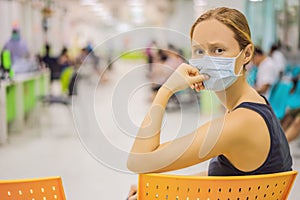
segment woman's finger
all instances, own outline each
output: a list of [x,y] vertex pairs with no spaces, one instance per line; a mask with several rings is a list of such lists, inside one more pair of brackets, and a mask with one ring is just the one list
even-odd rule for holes
[[200,90],[200,83],[197,83],[197,87],[196,88],[197,90],[195,91],[199,92]]
[[137,194],[135,194],[135,195],[128,198],[128,200],[137,200]]
[[129,195],[129,197],[135,194],[136,194],[137,190],[137,186],[136,185],[132,185],[130,188]]
[[205,89],[205,88],[203,84],[203,82],[199,82],[199,83],[192,84],[194,85],[194,88],[196,92],[200,92],[200,91]]
[[186,64],[187,68],[188,69],[190,74],[197,75],[199,74],[199,70],[195,67],[191,65]]
[[203,84],[200,85],[200,90],[204,90],[205,88]]
[[209,76],[205,74],[200,74],[200,75],[189,77],[189,80],[191,84],[202,82],[209,79]]

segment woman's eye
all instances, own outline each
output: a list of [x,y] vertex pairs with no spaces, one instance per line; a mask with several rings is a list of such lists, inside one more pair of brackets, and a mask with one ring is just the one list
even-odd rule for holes
[[214,50],[216,51],[213,53],[217,54],[220,54],[224,52],[224,49],[218,48]]
[[195,50],[194,53],[197,55],[202,55],[203,53],[203,51],[198,49],[199,50]]

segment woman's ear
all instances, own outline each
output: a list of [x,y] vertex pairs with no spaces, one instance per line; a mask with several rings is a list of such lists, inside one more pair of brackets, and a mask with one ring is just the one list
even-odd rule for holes
[[246,64],[250,62],[253,56],[253,46],[252,44],[248,44],[245,49],[244,54],[244,56],[243,63]]

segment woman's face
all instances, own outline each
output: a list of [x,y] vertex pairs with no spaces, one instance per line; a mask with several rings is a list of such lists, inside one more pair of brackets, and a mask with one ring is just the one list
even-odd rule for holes
[[194,30],[192,41],[192,54],[193,58],[201,57],[205,55],[211,56],[228,57],[233,57],[237,56],[240,51],[238,43],[234,37],[233,31],[223,24],[215,19],[206,20],[197,24]]
[[[219,57],[235,57],[239,54],[241,50],[237,41],[234,37],[234,32],[225,25],[214,19],[206,20],[197,24],[194,30],[192,41],[192,58],[200,58],[205,55]],[[242,56],[239,56],[236,61],[236,65],[241,66],[244,64],[242,60]]]

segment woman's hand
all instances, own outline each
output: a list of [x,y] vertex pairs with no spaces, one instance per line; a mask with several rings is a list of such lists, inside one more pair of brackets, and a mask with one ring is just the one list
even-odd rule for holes
[[179,92],[177,91],[183,90],[189,87],[196,90],[198,92],[203,89],[204,89],[203,82],[204,81],[210,78],[208,77],[210,76],[204,75],[199,73],[198,69],[190,65],[183,63],[177,69],[168,79],[164,84],[163,86],[167,88],[174,93]]
[[129,194],[127,200],[137,200],[137,189],[136,185],[132,185],[130,189]]

